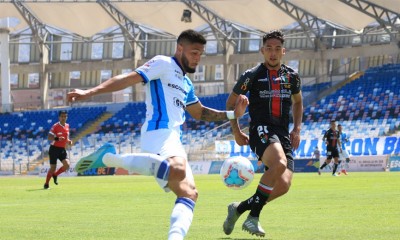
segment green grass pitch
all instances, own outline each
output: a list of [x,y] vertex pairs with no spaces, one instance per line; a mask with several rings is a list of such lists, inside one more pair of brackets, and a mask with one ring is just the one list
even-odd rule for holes
[[[150,240],[167,239],[170,213],[175,200],[174,194],[162,192],[152,177],[136,176],[66,177],[59,177],[59,185],[55,186],[51,181],[50,190],[42,190],[44,178],[32,177],[0,177],[0,239],[38,239],[43,240],[52,239],[131,239]],[[317,239],[386,240],[400,238],[400,172],[358,173],[352,172],[347,176],[333,177],[327,173],[319,176],[315,173],[296,173],[293,180],[292,187],[288,194],[266,205],[259,220],[266,231],[266,239],[304,240]],[[241,230],[241,226],[246,216],[242,216],[238,221],[232,235],[226,236],[222,230],[222,225],[227,213],[226,205],[233,201],[243,200],[253,193],[261,175],[256,175],[252,184],[244,190],[231,190],[222,185],[219,175],[195,175],[199,196],[192,225],[186,239],[258,239]]]

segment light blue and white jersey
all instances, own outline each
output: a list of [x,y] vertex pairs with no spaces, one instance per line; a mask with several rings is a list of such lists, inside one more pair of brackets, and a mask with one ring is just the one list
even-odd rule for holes
[[174,57],[163,56],[159,55],[154,57],[143,65],[135,70],[144,80],[146,92],[146,119],[144,124],[141,129],[142,133],[159,129],[172,129],[181,132],[181,126],[185,120],[185,107],[197,103],[199,100],[194,91],[194,86],[177,61]]
[[341,132],[340,136],[341,146],[342,150],[346,150],[346,146],[345,143],[347,143],[349,141],[348,138],[347,134],[343,132]]

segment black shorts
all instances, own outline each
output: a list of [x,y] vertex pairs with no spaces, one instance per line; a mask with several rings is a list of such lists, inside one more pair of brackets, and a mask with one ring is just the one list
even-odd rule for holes
[[[287,131],[281,127],[268,126],[266,125],[253,124],[250,126],[249,137],[249,143],[252,150],[257,156],[258,160],[261,161],[262,156],[268,146],[272,143],[279,143],[281,144],[287,159],[287,168],[293,172],[294,172],[294,162],[292,152],[292,148],[290,139]],[[268,169],[266,165],[266,170]]]
[[336,148],[331,148],[333,149],[327,148],[327,153],[326,151],[327,159],[330,160],[333,158],[338,158],[339,156],[339,150]]
[[57,164],[57,159],[59,159],[61,161],[67,159],[67,154],[66,149],[61,147],[57,147],[53,145],[50,145],[49,152],[50,164]]

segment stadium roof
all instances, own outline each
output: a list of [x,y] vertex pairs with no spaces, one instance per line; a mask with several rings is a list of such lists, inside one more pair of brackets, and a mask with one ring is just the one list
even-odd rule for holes
[[[96,0],[28,0],[22,1],[0,0],[0,19],[9,17],[19,19],[12,21],[10,28],[12,34],[29,27],[39,30],[43,27],[52,27],[84,37],[91,37],[95,34],[117,25],[124,26],[146,26],[174,36],[178,35],[181,31],[189,28],[198,29],[208,25],[215,31],[224,34],[229,38],[226,27],[237,25],[247,27],[252,30],[263,32],[274,29],[281,29],[293,25],[299,26],[307,30],[315,29],[315,22],[327,23],[355,33],[362,32],[365,27],[372,24],[377,25],[389,31],[395,30],[399,33],[400,17],[400,0],[394,0],[266,0],[205,0],[201,1],[185,0],[178,1],[154,0]],[[191,22],[182,21],[182,15],[185,9],[190,10],[191,14]]]

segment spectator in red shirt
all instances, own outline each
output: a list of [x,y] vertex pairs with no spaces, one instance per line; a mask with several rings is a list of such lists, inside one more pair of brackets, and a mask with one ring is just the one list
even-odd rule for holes
[[[58,185],[57,179],[59,175],[69,169],[70,165],[69,161],[67,158],[67,154],[66,150],[67,144],[72,145],[72,140],[69,139],[69,125],[66,121],[68,117],[67,111],[59,111],[59,122],[54,124],[49,132],[48,136],[48,140],[52,141],[49,150],[50,168],[47,174],[46,181],[44,185],[44,189],[49,189],[49,181],[53,176],[54,184]],[[57,164],[57,160],[60,160],[63,165],[57,172],[56,170]]]

